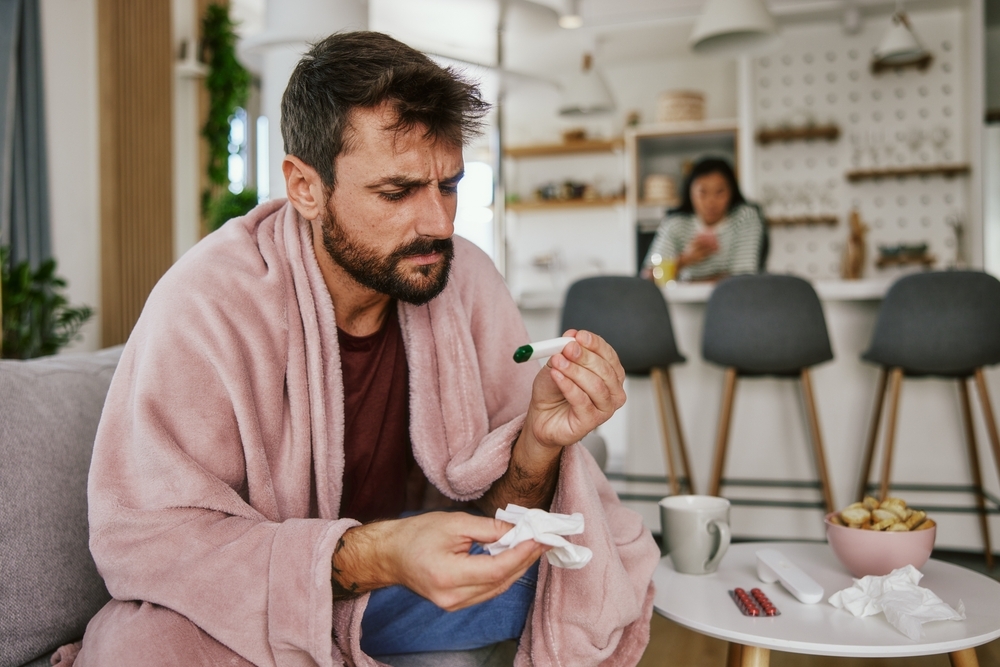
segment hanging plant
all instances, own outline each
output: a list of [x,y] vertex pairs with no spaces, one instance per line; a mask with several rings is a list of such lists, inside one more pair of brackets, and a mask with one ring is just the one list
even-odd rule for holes
[[230,127],[230,120],[237,108],[246,105],[251,83],[251,75],[237,60],[235,47],[238,39],[227,6],[212,3],[206,10],[202,23],[202,57],[208,68],[205,84],[209,93],[209,107],[207,119],[201,133],[208,143],[207,175],[211,186],[202,193],[202,213],[207,215],[212,205],[212,200],[223,194],[228,183],[228,170]]
[[21,262],[14,266],[10,265],[10,249],[6,246],[0,246],[0,283],[2,287],[2,358],[27,359],[54,354],[61,348],[78,337],[79,330],[94,314],[89,306],[70,307],[66,297],[61,293],[66,286],[65,280],[56,274],[56,261],[52,259],[44,260],[36,270],[32,270],[28,262]]
[[256,189],[247,188],[238,193],[233,193],[227,189],[222,191],[220,195],[212,199],[206,212],[206,226],[209,232],[214,231],[223,225],[227,221],[244,215],[256,206],[258,202],[258,195]]

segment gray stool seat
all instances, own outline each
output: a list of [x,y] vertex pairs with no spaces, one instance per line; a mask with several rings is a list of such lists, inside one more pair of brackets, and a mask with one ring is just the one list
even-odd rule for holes
[[1000,363],[1000,281],[988,274],[976,271],[940,271],[915,274],[898,279],[889,289],[880,308],[871,344],[861,358],[881,367],[857,495],[859,501],[867,492],[888,384],[889,412],[885,429],[883,459],[879,490],[880,497],[888,497],[898,405],[904,376],[955,379],[958,384],[974,493],[983,537],[986,562],[992,569],[993,563],[983,486],[967,381],[972,377],[977,387],[985,423],[996,463],[1000,472],[1000,441],[982,368]]
[[872,342],[861,358],[885,367],[900,367],[907,376],[968,377],[974,375],[975,369],[1000,363],[1000,281],[988,274],[974,271],[950,271],[914,274],[897,280],[890,288],[880,308]]
[[[572,329],[588,330],[604,338],[615,350],[626,373],[638,376],[650,376],[657,394],[657,402],[669,479],[672,493],[679,494],[682,481],[693,494],[693,482],[670,373],[670,366],[685,361],[684,356],[678,351],[666,302],[660,290],[651,282],[632,276],[599,276],[579,280],[571,285],[564,300],[561,322],[561,331]],[[686,479],[679,479],[675,469],[670,419],[675,430]]]
[[[811,284],[801,278],[785,275],[758,274],[732,277],[720,282],[713,291],[706,307],[702,345],[702,358],[726,368],[722,404],[709,494],[718,495],[726,481],[723,477],[737,377],[774,376],[800,380],[812,437],[813,451],[825,510],[832,513],[835,509],[825,458],[809,368],[833,358],[822,305]],[[772,486],[800,486],[794,482],[769,481]],[[745,504],[779,505],[776,501],[756,501],[746,500]],[[738,485],[739,481],[729,479],[729,484]],[[801,507],[800,502],[788,506]]]
[[798,376],[802,369],[833,359],[822,307],[813,287],[803,279],[786,275],[759,274],[733,277],[723,281],[713,291],[706,309],[702,350],[703,359],[727,367],[733,367],[742,375]]

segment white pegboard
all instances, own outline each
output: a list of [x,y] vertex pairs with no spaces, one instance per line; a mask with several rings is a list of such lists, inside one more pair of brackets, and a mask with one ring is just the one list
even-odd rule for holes
[[783,47],[751,62],[754,128],[836,123],[841,131],[839,139],[789,142],[755,146],[756,194],[770,217],[836,215],[838,226],[772,227],[769,271],[796,273],[812,279],[839,278],[841,257],[848,230],[846,222],[851,208],[857,208],[868,227],[865,277],[890,277],[900,269],[880,270],[874,266],[878,246],[927,242],[939,268],[953,264],[956,258],[956,237],[952,223],[966,224],[968,178],[932,176],[849,182],[844,175],[850,170],[960,163],[967,161],[966,136],[962,122],[966,115],[963,39],[964,9],[910,13],[913,29],[935,58],[927,70],[906,69],[873,75],[869,67],[871,54],[889,23],[888,17],[869,17],[861,33],[847,36],[837,24],[788,26],[783,31]]

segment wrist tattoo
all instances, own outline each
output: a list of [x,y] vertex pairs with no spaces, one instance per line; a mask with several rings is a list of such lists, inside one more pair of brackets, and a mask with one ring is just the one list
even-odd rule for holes
[[331,583],[334,601],[342,601],[356,598],[360,595],[357,591],[359,585],[355,582],[341,582],[342,571],[336,566],[336,558],[338,553],[346,545],[342,536],[338,541],[333,554],[331,564],[332,570],[331,579]]

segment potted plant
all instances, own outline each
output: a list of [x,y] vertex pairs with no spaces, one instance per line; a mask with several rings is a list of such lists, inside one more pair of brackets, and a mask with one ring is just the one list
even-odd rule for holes
[[10,248],[0,245],[0,284],[2,288],[2,358],[26,359],[54,354],[77,337],[80,329],[93,315],[93,310],[88,306],[70,306],[68,300],[62,293],[66,285],[65,280],[56,274],[56,261],[52,259],[45,260],[34,271],[28,262],[22,262],[12,267],[10,261]]

